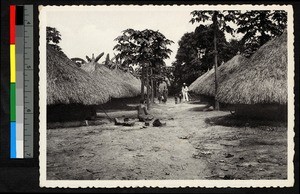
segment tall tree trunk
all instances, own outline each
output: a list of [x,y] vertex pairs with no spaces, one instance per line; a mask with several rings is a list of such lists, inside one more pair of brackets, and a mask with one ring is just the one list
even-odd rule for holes
[[214,34],[214,61],[215,77],[215,110],[219,110],[219,103],[216,98],[218,90],[218,74],[217,69],[218,71],[217,66],[218,61],[217,44],[217,13],[218,15],[217,11],[215,11],[212,20],[213,18]]
[[141,77],[141,100],[145,101],[143,100],[145,100],[144,98],[145,94],[144,96],[144,90],[145,76],[145,72],[144,68],[145,68],[143,64],[142,63]]
[[153,84],[154,86],[154,98],[157,98],[157,80],[155,79]]
[[[259,39],[260,43],[260,47],[261,46],[267,42],[268,41],[267,38],[266,29],[265,30],[264,26],[259,26],[259,31],[261,34],[260,41]],[[262,12],[259,14],[261,23],[266,23],[266,16],[267,18],[266,12],[262,11],[264,12]]]
[[147,65],[146,70],[146,79],[147,93],[147,100],[146,98],[147,106],[148,111],[150,108],[150,102],[149,100],[150,96],[150,92],[149,94],[150,90],[150,89],[149,85],[150,87],[149,82],[149,70],[148,72],[149,67]]
[[151,73],[151,102],[154,103],[154,90],[153,77],[153,69],[152,68],[150,69]]

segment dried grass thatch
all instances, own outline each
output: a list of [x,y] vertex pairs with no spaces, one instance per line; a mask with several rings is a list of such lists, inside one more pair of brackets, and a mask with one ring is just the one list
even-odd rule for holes
[[203,74],[199,77],[192,83],[191,83],[189,87],[189,91],[191,91],[197,93],[199,92],[195,89],[201,84],[203,84],[203,80],[208,76],[213,73],[213,69],[212,69],[210,70],[209,70],[205,73]]
[[101,104],[107,102],[109,99],[109,90],[101,84],[96,84],[93,78],[87,73],[81,69],[71,60],[65,56],[51,48],[47,47],[47,105],[60,104],[85,104],[83,105]]
[[223,81],[218,91],[217,98],[220,102],[231,104],[279,104],[283,105],[287,103],[287,32],[285,31],[281,36],[273,39],[265,44],[252,55],[246,66],[237,70],[234,74],[230,76],[230,79]]
[[109,88],[109,93],[110,97],[115,98],[121,98],[134,97],[140,95],[141,91],[141,84],[140,80],[133,76],[131,73],[122,71],[123,70],[115,69],[112,70],[103,65],[99,64],[97,64],[95,70],[96,71],[91,72],[91,76],[95,79],[94,81],[98,84],[104,85],[105,87]]
[[[215,79],[214,68],[213,68],[201,76],[195,81],[190,85],[189,89],[194,92],[202,95],[214,97],[215,95]],[[218,73],[219,87],[221,86],[223,81],[231,77],[237,69],[243,67],[247,59],[245,58],[241,55],[237,55],[225,63],[218,67]]]
[[116,74],[120,75],[120,79],[121,77],[123,81],[127,82],[128,85],[129,83],[132,90],[133,95],[136,96],[140,94],[141,92],[141,80],[136,77],[131,73],[129,71],[125,72],[119,69],[115,69]]

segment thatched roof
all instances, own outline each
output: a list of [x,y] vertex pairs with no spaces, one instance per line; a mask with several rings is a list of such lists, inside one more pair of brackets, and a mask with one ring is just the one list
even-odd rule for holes
[[94,79],[87,73],[81,69],[71,60],[64,55],[53,49],[54,48],[47,47],[47,105],[56,104],[63,104],[78,103],[87,105],[94,104],[99,104],[107,102],[109,99],[109,92],[106,87],[100,84],[95,84]]
[[[198,94],[209,96],[215,96],[215,79],[214,68],[213,68],[201,76],[195,81],[190,85],[189,90],[190,90]],[[234,72],[239,68],[244,65],[247,59],[245,58],[241,55],[237,55],[225,63],[218,67],[218,73],[219,87],[220,87],[223,81],[231,77]]]
[[136,96],[140,94],[141,92],[141,80],[136,77],[131,73],[129,72],[125,72],[119,69],[117,69],[113,70],[116,74],[120,76],[121,79],[122,77],[123,83],[125,80],[126,85],[128,84],[131,86],[129,87],[127,86],[128,90],[130,87],[132,94],[131,96]]
[[239,69],[227,80],[225,80],[219,88],[217,98],[220,102],[231,104],[283,104],[283,105],[287,103],[287,32],[285,31],[281,36],[273,39],[265,44],[253,54],[245,67]]
[[201,94],[199,91],[199,86],[205,84],[205,81],[208,76],[213,75],[214,71],[213,67],[212,69],[209,70],[205,73],[196,79],[189,87],[189,91],[196,92],[194,93]]
[[91,76],[95,79],[94,81],[98,84],[106,85],[104,86],[110,89],[110,96],[113,98],[121,98],[132,97],[140,95],[141,91],[141,84],[140,80],[133,76],[131,73],[122,71],[122,70],[117,69],[113,69],[113,70],[106,67],[105,65],[97,64],[95,70],[96,71],[91,72]]

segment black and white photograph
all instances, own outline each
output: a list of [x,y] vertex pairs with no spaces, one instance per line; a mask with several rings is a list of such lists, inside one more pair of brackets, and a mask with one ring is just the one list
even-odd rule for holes
[[92,6],[83,5],[79,6],[39,6],[40,54],[39,74],[40,106],[40,187],[68,187],[72,188],[99,187],[165,187],[170,188],[185,187],[291,187],[294,183],[294,55],[293,8],[289,5],[102,5]]

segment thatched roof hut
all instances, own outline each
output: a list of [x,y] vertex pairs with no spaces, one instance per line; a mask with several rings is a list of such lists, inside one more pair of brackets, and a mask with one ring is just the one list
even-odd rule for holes
[[132,95],[129,96],[136,96],[140,94],[141,92],[141,80],[136,77],[131,73],[129,71],[125,72],[119,69],[117,69],[113,70],[116,74],[120,76],[120,78],[128,84],[129,84],[131,89]]
[[134,97],[140,95],[141,89],[141,84],[140,80],[133,76],[131,73],[122,71],[123,70],[115,69],[112,70],[103,65],[99,64],[97,64],[95,70],[96,71],[91,72],[91,76],[94,78],[94,82],[98,83],[96,84],[101,84],[110,89],[110,96],[113,98],[121,98]]
[[96,106],[93,105],[103,104],[107,102],[112,98],[124,98],[136,96],[140,94],[140,80],[136,78],[128,72],[128,74],[118,69],[110,70],[102,65],[94,66],[90,64],[90,72],[87,72],[78,66],[75,62],[71,60],[65,55],[57,51],[50,47],[47,47],[47,118],[48,122],[57,121],[86,120],[92,118],[96,115]]
[[100,104],[107,102],[109,99],[109,89],[100,84],[96,84],[93,78],[87,73],[81,69],[71,60],[66,56],[50,47],[47,47],[47,105],[62,104],[81,104],[85,105]]
[[205,73],[203,74],[199,77],[192,83],[191,83],[189,87],[189,91],[190,91],[194,92],[198,94],[198,90],[197,89],[200,84],[203,84],[203,80],[209,75],[213,73],[213,71],[215,70],[211,69],[209,70]]
[[234,105],[234,109],[237,115],[249,118],[259,118],[275,120],[287,120],[287,42],[287,32],[285,31],[281,36],[273,39],[265,44],[253,54],[245,67],[239,69],[228,79],[222,82],[217,95],[218,100],[223,103]]
[[[190,85],[189,89],[197,94],[213,97],[215,96],[215,79],[214,68],[213,68],[201,76],[195,81]],[[241,55],[237,55],[225,63],[218,67],[218,74],[219,86],[221,85],[223,81],[231,77],[232,75],[237,69],[243,67],[247,59]]]
[[220,102],[231,104],[279,104],[283,105],[287,104],[287,32],[285,31],[281,36],[273,39],[265,44],[252,55],[246,66],[242,68],[238,68],[236,72],[230,76],[230,79],[225,80],[220,87],[218,91],[217,98]]

